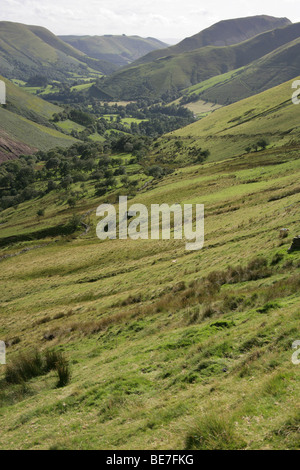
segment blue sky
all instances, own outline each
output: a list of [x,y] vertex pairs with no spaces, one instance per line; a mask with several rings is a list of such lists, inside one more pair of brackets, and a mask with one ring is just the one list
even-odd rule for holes
[[91,35],[114,34],[135,34],[145,37],[151,36],[159,38],[183,38],[194,34],[216,22],[223,19],[264,14],[281,17],[287,17],[294,22],[300,21],[300,0],[250,0],[230,0],[226,2],[219,0],[202,1],[198,0],[50,0],[1,0],[0,20],[6,20],[31,24],[36,24],[47,27],[56,34],[87,34]]

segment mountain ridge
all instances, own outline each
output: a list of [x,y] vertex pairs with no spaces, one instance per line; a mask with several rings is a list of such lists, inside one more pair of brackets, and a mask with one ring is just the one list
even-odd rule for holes
[[75,75],[73,74],[88,76],[92,70],[95,74],[112,72],[117,69],[111,64],[91,58],[62,41],[50,31],[43,27],[5,21],[0,21],[0,65],[1,73],[8,78],[18,78],[26,81],[31,77],[38,74],[42,74],[51,79],[65,80]]
[[266,15],[258,15],[254,16],[220,21],[192,36],[184,39],[175,45],[160,51],[155,51],[138,60],[134,65],[150,62],[165,56],[187,52],[207,46],[228,46],[242,42],[264,32],[291,24],[291,21],[287,18],[277,18]]
[[[208,46],[189,52],[162,58],[153,62],[134,66],[121,70],[106,78],[102,87],[103,91],[113,96],[125,99],[134,99],[139,95],[153,97],[160,97],[171,100],[177,97],[179,91],[208,79],[243,67],[300,37],[300,23],[296,23],[258,35],[253,38],[238,44],[220,47]],[[295,69],[295,76],[299,75],[299,71]]]
[[[298,38],[284,45],[244,67],[233,72],[229,78],[227,74],[219,76],[219,80],[214,80],[218,77],[214,77],[210,84],[210,80],[202,82],[192,87],[188,88],[182,99],[187,101],[185,102],[194,102],[197,94],[198,99],[221,105],[231,104],[267,90],[287,81],[294,78],[296,74],[300,71],[300,38]],[[281,70],[280,76],[278,73],[279,62]]]
[[89,36],[83,36],[67,35],[65,36],[59,36],[60,39],[93,58],[110,62],[118,66],[124,66],[129,64],[150,52],[154,50],[166,47],[166,44],[159,40],[151,37],[145,38],[138,36],[117,35]]

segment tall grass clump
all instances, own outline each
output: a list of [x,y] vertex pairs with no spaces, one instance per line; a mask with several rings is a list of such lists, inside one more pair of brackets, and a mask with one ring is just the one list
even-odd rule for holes
[[30,351],[32,352],[23,353],[18,356],[11,364],[7,365],[5,374],[6,382],[12,384],[21,384],[33,378],[44,374],[44,364],[43,359],[41,355],[38,351]]
[[58,380],[56,386],[57,388],[61,388],[65,386],[70,382],[71,378],[71,373],[70,366],[68,362],[64,356],[62,355],[59,361],[56,365],[56,369],[58,376]]
[[9,384],[23,384],[33,378],[45,375],[52,371],[56,371],[58,375],[57,387],[63,387],[69,383],[71,376],[69,363],[63,353],[49,350],[43,353],[36,350],[19,354],[11,363],[7,365],[5,375],[6,382]]
[[188,432],[185,439],[185,450],[236,450],[245,448],[246,444],[237,434],[232,420],[219,416],[216,414],[212,414],[201,417],[197,420]]

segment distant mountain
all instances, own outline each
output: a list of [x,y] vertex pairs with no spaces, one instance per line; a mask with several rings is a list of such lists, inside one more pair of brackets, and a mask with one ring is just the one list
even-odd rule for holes
[[38,150],[47,150],[56,146],[63,147],[68,147],[74,143],[75,139],[61,133],[51,126],[50,120],[54,113],[60,112],[61,108],[53,105],[37,97],[27,93],[13,84],[8,80],[0,75],[0,80],[5,81],[7,94],[6,98],[7,104],[4,106],[0,106],[0,162],[24,154],[30,154]]
[[[150,63],[128,68],[116,73],[104,80],[101,90],[115,98],[130,99],[136,99],[140,97],[162,98],[170,100],[178,96],[179,92],[185,88],[211,78],[246,66],[281,47],[300,37],[300,23],[298,23],[261,34],[251,39],[236,45],[221,47],[207,46],[188,53],[183,53],[159,59]],[[281,65],[282,55],[274,56],[272,67],[276,67],[276,56],[278,60],[278,84],[291,77],[286,77]],[[295,49],[290,49],[289,54],[284,61],[286,66],[293,64]],[[292,65],[290,72],[295,76],[300,74],[299,67]],[[264,71],[265,89],[273,85],[268,86],[268,72]],[[255,77],[258,82],[261,78]]]
[[2,74],[8,78],[16,78],[26,80],[35,75],[40,74],[46,75],[48,78],[61,80],[75,76],[88,76],[92,71],[106,74],[115,71],[116,67],[109,63],[91,58],[67,44],[46,29],[38,26],[29,26],[17,23],[7,22],[0,22],[0,69]]
[[286,18],[277,18],[265,15],[242,18],[221,21],[193,36],[187,38],[175,45],[158,51],[151,52],[137,61],[134,65],[148,63],[160,58],[172,55],[192,51],[207,46],[227,46],[240,43],[261,33],[289,25],[292,22]]
[[154,38],[142,38],[138,36],[114,35],[107,35],[103,36],[60,36],[60,39],[89,56],[99,60],[110,62],[118,66],[124,66],[129,64],[152,51],[164,48],[168,45]]

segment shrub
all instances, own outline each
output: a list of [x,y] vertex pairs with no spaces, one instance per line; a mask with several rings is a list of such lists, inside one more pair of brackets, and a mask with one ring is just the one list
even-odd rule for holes
[[77,231],[79,228],[81,224],[81,218],[79,215],[75,214],[73,214],[66,225],[66,228],[69,233],[73,233]]
[[40,217],[42,217],[46,214],[45,213],[44,209],[39,209],[37,212],[37,216]]
[[147,171],[148,175],[153,177],[154,178],[161,178],[164,174],[164,169],[157,165],[152,165]]

